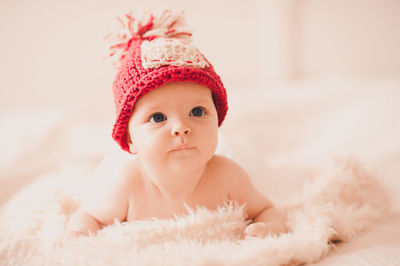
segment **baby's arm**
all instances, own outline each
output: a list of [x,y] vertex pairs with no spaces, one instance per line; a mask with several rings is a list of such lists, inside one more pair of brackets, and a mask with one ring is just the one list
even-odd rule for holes
[[263,211],[254,219],[252,223],[247,226],[244,232],[244,236],[259,236],[263,237],[269,235],[267,234],[279,235],[283,233],[288,233],[288,228],[286,225],[286,219],[275,207],[271,206],[271,207]]
[[285,216],[281,214],[267,198],[254,187],[246,172],[236,163],[228,159],[227,158],[229,166],[229,173],[226,177],[230,183],[228,192],[229,198],[241,204],[245,204],[248,217],[253,222],[247,226],[244,232],[244,236],[259,236],[263,237],[268,235],[269,233],[277,235],[288,232]]
[[80,208],[71,216],[67,224],[66,229],[67,234],[71,236],[75,236],[83,234],[95,233],[104,226],[114,223],[115,218],[119,221],[125,221],[128,207],[128,197],[129,179],[126,161],[117,161],[110,157],[105,157],[95,172],[87,189],[87,193],[83,198]]
[[75,236],[82,235],[86,235],[90,233],[88,232],[95,233],[102,228],[102,226],[99,221],[95,219],[92,215],[83,210],[79,210],[73,214],[70,218],[66,227],[66,232],[70,235]]

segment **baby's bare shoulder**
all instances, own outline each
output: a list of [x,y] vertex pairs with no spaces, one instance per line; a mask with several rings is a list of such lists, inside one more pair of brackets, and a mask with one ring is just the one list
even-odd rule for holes
[[228,176],[231,178],[234,176],[242,177],[247,175],[245,171],[238,163],[231,159],[221,155],[214,155],[212,159],[210,160],[209,165],[210,169],[211,169],[217,174],[222,174],[223,172],[223,176]]
[[211,173],[212,179],[214,183],[218,183],[218,185],[223,187],[229,191],[240,189],[241,185],[245,185],[248,186],[249,180],[248,176],[246,172],[238,163],[231,159],[224,156],[218,155],[214,155],[212,159],[209,161],[208,165],[209,173]]
[[210,162],[216,170],[215,169],[216,176],[222,177],[222,181],[221,186],[225,186],[227,190],[227,194],[228,199],[236,202],[240,204],[240,205],[245,204],[248,217],[252,218],[257,216],[261,211],[268,207],[272,206],[272,203],[259,191],[254,187],[250,178],[246,172],[239,164],[232,160],[223,156],[215,156]]
[[131,155],[120,154],[116,153],[112,153],[104,156],[103,160],[101,161],[93,175],[94,179],[108,185],[112,184],[124,186],[127,183],[132,182],[137,179],[140,172],[136,162],[136,158]]
[[252,183],[246,171],[238,163],[231,159],[224,156],[215,155],[210,162],[211,167],[213,170],[214,175],[220,177],[222,182],[226,185],[229,191],[229,194],[234,195],[240,194],[244,192],[247,193],[253,189]]
[[121,158],[118,156],[106,155],[100,163],[92,178],[90,186],[86,194],[83,198],[81,209],[90,214],[102,224],[109,224],[113,222],[116,217],[120,221],[125,220],[129,204],[129,199],[132,195],[136,180],[138,179],[136,163],[134,158]]

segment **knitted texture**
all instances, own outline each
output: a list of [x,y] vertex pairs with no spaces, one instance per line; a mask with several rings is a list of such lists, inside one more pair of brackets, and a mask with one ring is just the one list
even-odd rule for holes
[[[177,36],[184,35],[185,39],[162,36],[151,35],[147,37],[143,37],[149,32],[158,32],[154,28],[158,21],[151,14],[147,23],[143,26],[138,27],[130,39],[125,39],[125,43],[112,46],[111,48],[119,47],[124,52],[120,56],[120,65],[113,84],[113,90],[116,109],[116,120],[113,129],[112,138],[120,145],[122,149],[129,152],[127,133],[128,124],[136,102],[147,93],[154,89],[159,87],[168,82],[181,82],[185,81],[194,82],[209,88],[212,92],[212,96],[218,115],[218,125],[220,126],[224,119],[228,108],[226,92],[221,80],[205,57],[193,46],[186,40],[189,33],[185,34],[179,34]],[[168,21],[169,17],[170,23],[166,25],[168,32],[176,32],[172,25],[177,24],[177,20],[170,20],[175,14],[169,11],[162,12],[162,19]],[[130,22],[134,21],[134,18],[127,16]],[[148,62],[143,63],[145,57]]]

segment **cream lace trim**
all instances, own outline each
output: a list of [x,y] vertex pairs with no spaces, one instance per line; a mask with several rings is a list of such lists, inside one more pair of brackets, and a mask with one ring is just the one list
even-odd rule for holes
[[171,65],[172,66],[186,66],[199,68],[203,68],[208,67],[208,64],[197,48],[181,40],[176,39],[162,38],[158,38],[151,41],[143,41],[141,48],[141,54],[142,64],[144,68],[158,68],[158,67]]

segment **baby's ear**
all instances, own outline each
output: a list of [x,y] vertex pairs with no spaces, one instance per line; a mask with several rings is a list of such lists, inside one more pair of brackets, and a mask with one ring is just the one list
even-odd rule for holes
[[133,144],[132,140],[131,139],[130,133],[128,131],[127,136],[127,142],[129,147],[130,153],[135,154],[137,154],[137,151]]

